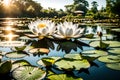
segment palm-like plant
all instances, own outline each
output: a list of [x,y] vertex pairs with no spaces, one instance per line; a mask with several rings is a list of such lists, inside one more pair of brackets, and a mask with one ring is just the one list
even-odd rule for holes
[[36,35],[41,39],[43,39],[45,37],[51,37],[51,35],[53,35],[56,29],[55,24],[55,23],[49,20],[37,20],[33,22],[28,25],[29,29]]
[[63,22],[65,23],[61,23],[57,25],[57,29],[56,34],[52,35],[56,38],[61,39],[67,39],[68,40],[72,38],[77,38],[81,37],[84,30],[84,28],[78,28],[78,24],[74,24],[71,22]]

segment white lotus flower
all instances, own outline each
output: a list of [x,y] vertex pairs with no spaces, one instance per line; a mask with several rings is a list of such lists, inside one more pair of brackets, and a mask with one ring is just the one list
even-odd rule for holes
[[33,22],[28,25],[29,29],[36,35],[41,39],[43,39],[45,37],[49,37],[54,34],[54,33],[56,29],[55,23],[49,20],[37,20]]
[[54,33],[54,37],[61,39],[68,39],[68,40],[72,38],[76,38],[81,37],[84,30],[84,28],[78,28],[78,24],[74,24],[71,22],[65,22],[57,25],[57,31],[55,35]]

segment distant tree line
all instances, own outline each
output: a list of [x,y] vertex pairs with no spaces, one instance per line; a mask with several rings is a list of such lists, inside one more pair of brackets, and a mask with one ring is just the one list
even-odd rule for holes
[[[98,19],[115,18],[119,18],[120,16],[120,0],[106,0],[106,7],[102,7],[99,11],[98,9],[98,5],[99,6],[97,2],[95,1],[94,1],[91,3],[92,5],[91,9],[87,9],[89,8],[89,2],[88,4],[87,0],[73,0],[73,3],[68,5],[66,3],[65,7],[66,9],[65,11],[61,9],[59,10],[54,9],[52,8],[44,9],[41,5],[41,4],[36,2],[32,0],[10,0],[10,5],[6,6],[5,4],[4,6],[3,0],[0,0],[0,17],[19,17],[17,18],[26,17],[41,17],[46,18],[44,17],[53,18],[58,18],[67,17],[65,16],[70,17],[75,17],[79,18],[83,17],[87,18]],[[75,11],[80,11],[84,13],[75,13]]]

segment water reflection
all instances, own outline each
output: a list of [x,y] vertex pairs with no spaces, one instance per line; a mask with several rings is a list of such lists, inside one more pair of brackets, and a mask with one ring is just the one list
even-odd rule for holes
[[[40,40],[35,37],[34,38],[30,38],[24,34],[26,34],[27,33],[20,32],[16,32],[16,28],[21,30],[20,27],[21,29],[20,25],[18,28],[18,26],[14,28],[14,30],[12,26],[10,26],[5,28],[1,26],[5,30],[1,29],[1,33],[0,40],[1,38],[0,45],[0,51],[10,52],[13,50],[10,50],[12,45],[12,48],[24,46],[24,45],[28,47],[25,50],[28,55],[29,53],[29,56],[26,56],[23,58],[20,59],[24,59],[28,61],[32,64],[38,66],[37,63],[36,65],[37,60],[41,59],[42,57],[55,56],[59,56],[63,57],[63,55],[70,53],[72,54],[77,53],[79,54],[80,53],[84,50],[88,50],[91,49],[91,48],[87,42],[88,41],[94,41],[91,39],[96,38],[97,38],[97,41],[99,41],[99,38],[97,34],[97,31],[102,31],[103,35],[102,40],[113,40],[114,38],[110,33],[108,36],[108,32],[103,28],[99,26],[94,27],[90,26],[89,27],[85,27],[86,29],[85,34],[92,34],[90,33],[94,34],[93,38],[87,38],[86,40],[82,40],[82,38],[77,39],[65,40],[55,40],[47,38],[42,39]],[[4,56],[6,54],[3,54],[3,56],[2,60],[6,60],[10,59],[8,56],[8,58]],[[35,49],[38,48],[36,49],[38,50],[33,53],[32,53],[28,50]],[[40,50],[40,49],[48,51],[46,55],[46,53],[42,53]],[[77,73],[81,74],[81,72],[87,72],[89,71],[87,70],[83,70],[81,71],[81,70]],[[97,65],[92,63],[90,67],[97,66],[98,69],[99,67]],[[27,27],[23,26],[22,25],[22,31],[24,28],[24,30],[28,29]],[[90,57],[86,57],[88,58],[87,60],[91,59]],[[106,67],[105,66],[103,67],[102,68],[102,69]],[[100,63],[99,61],[99,63],[97,62],[99,65]],[[104,64],[100,65],[100,66],[104,66],[102,65]],[[94,49],[93,46],[92,49]],[[94,68],[89,68],[92,69]],[[95,74],[94,72],[93,74]],[[9,42],[11,43],[8,43]],[[85,48],[87,49],[84,49]],[[87,78],[88,80],[88,77]]]

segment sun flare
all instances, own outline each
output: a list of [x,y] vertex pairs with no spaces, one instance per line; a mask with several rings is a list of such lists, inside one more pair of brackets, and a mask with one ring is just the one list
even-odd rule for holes
[[3,0],[3,4],[6,6],[9,6],[11,1],[12,0]]

